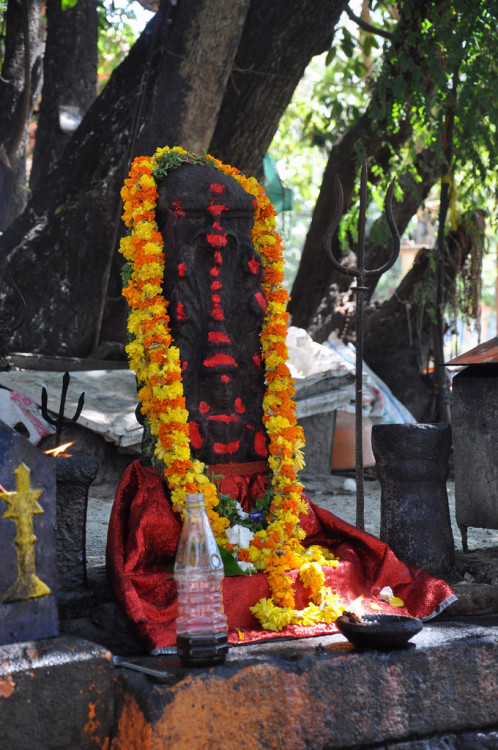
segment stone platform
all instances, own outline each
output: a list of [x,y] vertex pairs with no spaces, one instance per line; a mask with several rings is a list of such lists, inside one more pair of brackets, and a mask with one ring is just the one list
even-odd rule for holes
[[160,750],[174,747],[192,750],[307,750],[491,750],[498,747],[498,616],[429,622],[406,649],[387,651],[357,650],[340,635],[232,647],[225,665],[209,668],[185,669],[174,656],[130,658],[135,665],[151,666],[160,672],[158,679],[112,664],[110,652],[87,642],[66,637],[0,648],[0,747],[4,750]]

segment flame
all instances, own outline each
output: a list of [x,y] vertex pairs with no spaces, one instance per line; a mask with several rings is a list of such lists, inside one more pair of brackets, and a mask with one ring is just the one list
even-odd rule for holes
[[66,449],[73,445],[75,441],[70,441],[70,442],[60,445],[50,450],[44,451],[45,454],[54,456],[55,457],[68,457],[72,454],[65,453]]
[[349,610],[361,618],[364,613],[364,610],[362,602],[364,597],[361,595],[353,600],[350,604],[348,608]]

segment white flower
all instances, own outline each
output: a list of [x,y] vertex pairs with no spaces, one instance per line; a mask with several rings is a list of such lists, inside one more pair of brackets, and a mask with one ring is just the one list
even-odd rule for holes
[[249,516],[249,514],[243,510],[241,505],[237,500],[235,503],[237,515],[243,520],[247,519]]
[[394,596],[393,590],[389,586],[385,586],[380,592],[378,597],[387,602],[389,602]]
[[249,571],[252,572],[257,572],[256,568],[254,566],[251,562],[249,562],[238,560],[237,563],[240,568],[245,572]]
[[244,549],[248,548],[250,543],[254,536],[254,533],[249,529],[243,526],[237,524],[229,528],[227,528],[225,532],[230,544],[237,545],[240,549]]

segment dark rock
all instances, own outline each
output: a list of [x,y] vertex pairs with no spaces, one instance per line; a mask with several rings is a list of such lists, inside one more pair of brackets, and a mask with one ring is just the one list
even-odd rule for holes
[[381,485],[381,513],[380,536],[403,561],[422,567],[437,577],[447,576],[453,572],[455,561],[455,554],[446,487],[448,460],[451,448],[451,428],[444,424],[401,424],[397,425],[374,425],[372,432],[372,446],[376,461],[376,469]]

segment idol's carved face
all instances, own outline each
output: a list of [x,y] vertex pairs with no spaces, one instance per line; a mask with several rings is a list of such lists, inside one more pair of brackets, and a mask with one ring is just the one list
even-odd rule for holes
[[189,414],[192,455],[208,464],[255,461],[267,457],[267,443],[262,421],[262,404],[265,388],[260,349],[259,335],[266,308],[266,301],[261,287],[262,263],[251,242],[254,213],[253,199],[232,179],[212,167],[185,165],[178,168],[160,183],[156,215],[159,229],[165,239],[165,271],[164,296],[169,302],[170,324],[174,342],[180,349],[185,398]]

